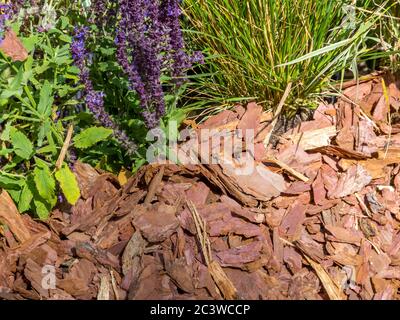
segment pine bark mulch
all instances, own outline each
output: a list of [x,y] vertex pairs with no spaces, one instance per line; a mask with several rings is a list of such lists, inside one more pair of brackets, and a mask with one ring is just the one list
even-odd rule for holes
[[[400,125],[398,113],[400,105],[399,83],[394,76],[380,73],[345,84],[344,92],[335,104],[321,103],[312,120],[304,122],[278,137],[278,145],[265,147],[265,141],[271,139],[274,116],[253,103],[220,113],[200,125],[192,124],[196,131],[211,129],[234,146],[235,153],[245,155],[240,162],[234,159],[222,163],[181,165],[167,164],[145,166],[127,181],[79,162],[75,164],[75,170],[83,195],[75,207],[60,205],[47,222],[41,222],[19,213],[5,190],[0,195],[0,298],[7,299],[376,299],[397,299],[400,281]],[[224,156],[219,144],[213,145],[207,138],[180,144],[178,156],[180,160],[199,159],[204,148],[217,159]],[[244,142],[247,138],[234,139],[238,129],[255,129],[254,149]],[[246,169],[246,164],[253,161],[256,169],[247,174],[238,174],[237,168]]]

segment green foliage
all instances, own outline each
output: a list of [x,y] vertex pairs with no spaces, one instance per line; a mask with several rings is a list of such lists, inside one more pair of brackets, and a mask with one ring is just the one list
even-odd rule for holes
[[[18,205],[20,212],[32,211],[41,219],[46,219],[57,202],[57,193],[62,192],[69,202],[76,202],[77,186],[76,182],[64,167],[55,173],[55,164],[64,142],[65,128],[71,122],[79,123],[79,113],[75,111],[77,101],[73,100],[80,88],[76,84],[78,79],[77,70],[73,65],[69,46],[70,38],[68,34],[73,28],[66,19],[62,19],[59,23],[47,32],[39,33],[23,33],[20,24],[16,23],[12,25],[13,29],[18,32],[29,53],[29,57],[23,62],[14,62],[0,52],[0,125],[2,130],[0,136],[0,187],[6,189]],[[65,113],[70,115],[61,120],[57,120],[59,113]],[[57,186],[55,177],[60,182]]]
[[[0,51],[0,188],[6,189],[16,203],[20,212],[29,212],[41,219],[47,219],[54,206],[65,198],[70,205],[74,205],[81,195],[76,177],[69,167],[71,160],[76,158],[102,169],[118,173],[122,167],[135,171],[146,162],[146,151],[149,143],[146,139],[147,131],[141,118],[141,111],[137,94],[132,91],[121,67],[116,60],[115,35],[115,25],[98,28],[92,21],[94,13],[90,6],[91,1],[54,0],[50,1],[35,1],[38,6],[26,7],[20,11],[18,18],[10,25],[27,50],[29,55],[25,62],[13,61]],[[85,100],[81,93],[83,88],[79,81],[79,69],[75,66],[71,54],[72,37],[74,28],[83,25],[88,26],[90,35],[86,44],[88,51],[92,52],[90,76],[96,91],[102,91],[105,95],[104,107],[118,124],[138,146],[136,154],[129,156],[113,137],[113,130],[98,126],[85,104]],[[162,129],[176,132],[178,126],[191,109],[177,109],[178,102],[185,89],[184,85],[176,95],[166,96],[167,115],[162,120]],[[60,159],[67,134],[66,129],[73,125],[75,129],[64,159]],[[171,79],[162,79],[166,86]],[[64,160],[61,167],[55,165]]]

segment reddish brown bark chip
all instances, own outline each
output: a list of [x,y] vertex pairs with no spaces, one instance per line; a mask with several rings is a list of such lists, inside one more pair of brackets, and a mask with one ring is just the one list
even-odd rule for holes
[[353,166],[348,169],[345,173],[341,174],[338,181],[335,190],[331,189],[328,193],[328,197],[333,198],[341,198],[355,193],[361,190],[371,182],[372,178],[362,166],[358,165],[357,166]]
[[228,207],[231,212],[232,216],[238,216],[247,220],[254,223],[262,223],[264,220],[264,215],[260,213],[255,212],[251,212],[248,208],[244,208],[238,203],[234,200],[225,195],[224,194],[221,198],[221,202]]
[[282,221],[280,226],[280,230],[284,235],[292,240],[296,240],[300,238],[300,234],[302,230],[302,224],[304,223],[305,217],[306,208],[303,204],[296,203],[289,211]]
[[187,192],[186,190],[186,195],[187,199],[191,200],[195,205],[203,205],[205,204],[210,191],[208,187],[202,182],[199,182],[191,187]]
[[324,181],[322,177],[321,171],[320,171],[314,181],[312,185],[312,187],[314,203],[318,205],[321,205],[326,202],[326,194],[327,194],[326,190],[324,186]]
[[250,103],[249,105],[248,103],[246,110],[244,114],[241,118],[237,128],[244,131],[249,130],[253,130],[253,134],[255,135],[255,132],[258,132],[257,128],[260,126],[260,120],[262,112],[262,107],[258,105],[255,103]]
[[150,242],[161,242],[168,238],[176,231],[179,225],[179,222],[175,215],[176,209],[172,206],[163,205],[156,209],[153,209],[135,217],[133,221],[133,225],[140,230],[143,236]]
[[238,247],[219,252],[215,254],[217,260],[221,266],[226,267],[239,267],[248,263],[253,262],[261,258],[261,253],[262,243],[259,241],[254,241],[252,243]]
[[31,236],[29,231],[23,222],[22,218],[9,194],[4,190],[0,194],[0,222],[10,228],[13,233],[18,241],[23,242],[29,239]]
[[200,130],[201,129],[213,129],[217,127],[222,126],[228,123],[237,119],[237,115],[232,111],[229,110],[225,110],[223,111],[217,115],[206,120],[203,124],[199,125]]

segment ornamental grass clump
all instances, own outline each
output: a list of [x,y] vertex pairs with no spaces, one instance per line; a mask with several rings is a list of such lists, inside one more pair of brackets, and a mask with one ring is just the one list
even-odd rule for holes
[[308,105],[309,98],[326,90],[327,86],[333,75],[351,67],[356,78],[357,65],[364,59],[371,59],[382,53],[378,52],[376,44],[380,41],[374,34],[376,24],[384,18],[389,8],[388,1],[382,1],[378,6],[373,0],[357,1],[334,0],[330,1],[300,0],[245,0],[241,1],[223,0],[184,0],[184,11],[189,20],[188,37],[192,45],[207,52],[207,66],[200,71],[211,75],[207,77],[198,77],[196,87],[199,103],[204,103],[222,105],[234,99],[250,98],[256,100],[267,108],[277,105],[288,83],[292,82],[293,86],[286,107],[295,108],[303,104]]

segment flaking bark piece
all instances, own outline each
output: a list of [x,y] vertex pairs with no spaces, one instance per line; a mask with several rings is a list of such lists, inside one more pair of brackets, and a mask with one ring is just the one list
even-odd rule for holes
[[133,221],[133,225],[140,230],[144,238],[146,238],[150,242],[156,243],[161,242],[170,237],[174,233],[175,233],[179,225],[179,221],[176,216],[176,207],[172,206],[165,205],[161,205],[157,208],[152,208],[150,207],[148,211],[143,210],[141,214],[135,217]]
[[24,61],[28,57],[28,53],[21,41],[17,36],[13,30],[9,29],[5,32],[4,38],[0,45],[0,49],[3,53],[11,58],[11,60],[16,61]]
[[31,237],[30,233],[28,229],[25,225],[23,221],[22,217],[15,205],[13,201],[7,192],[7,191],[3,190],[0,194],[0,222],[7,225],[15,236],[18,241],[22,243],[26,241]]

